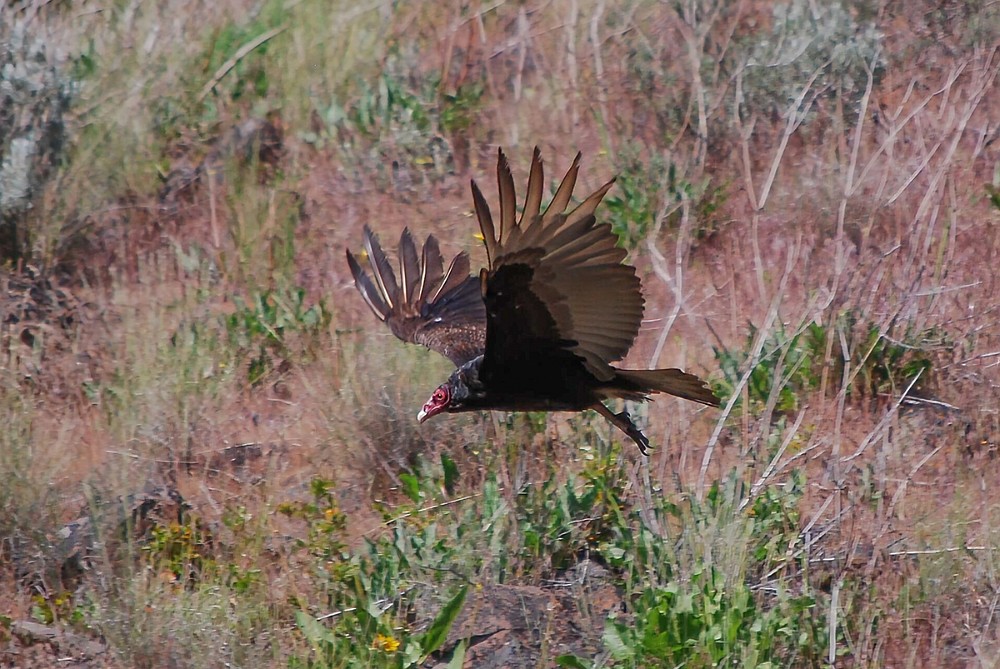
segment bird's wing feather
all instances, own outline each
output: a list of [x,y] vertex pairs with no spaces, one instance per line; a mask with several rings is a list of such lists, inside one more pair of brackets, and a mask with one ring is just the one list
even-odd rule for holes
[[566,212],[579,171],[579,153],[544,212],[539,213],[540,191],[544,178],[540,155],[536,148],[533,158],[524,213],[519,221],[513,222],[515,199],[507,158],[500,152],[498,161],[501,225],[496,230],[489,207],[478,188],[473,184],[475,206],[489,257],[489,267],[481,281],[487,312],[485,367],[492,375],[516,365],[548,363],[555,356],[580,358],[588,371],[599,380],[609,381],[615,373],[610,363],[625,356],[639,331],[644,304],[634,267],[622,264],[625,255],[609,225],[596,222],[594,211],[614,181],[608,182],[574,210]]
[[485,346],[486,315],[478,278],[469,275],[469,259],[466,253],[458,253],[445,273],[438,243],[433,236],[429,236],[418,259],[416,246],[409,231],[404,228],[399,245],[399,281],[374,232],[364,226],[364,246],[369,263],[370,277],[355,256],[348,249],[347,259],[358,290],[375,315],[388,325],[393,334],[405,342],[421,344],[443,355],[459,366],[482,354]]

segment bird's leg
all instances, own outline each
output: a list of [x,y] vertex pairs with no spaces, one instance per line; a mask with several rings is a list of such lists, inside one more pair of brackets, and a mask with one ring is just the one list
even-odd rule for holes
[[648,455],[649,444],[649,440],[636,426],[632,421],[627,411],[623,411],[617,414],[614,413],[602,403],[598,402],[592,408],[604,417],[636,443],[643,455]]

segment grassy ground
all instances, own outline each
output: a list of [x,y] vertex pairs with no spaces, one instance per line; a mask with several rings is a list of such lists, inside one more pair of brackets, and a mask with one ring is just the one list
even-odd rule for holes
[[[995,666],[1000,657],[997,483],[1000,211],[998,8],[995,3],[607,2],[490,3],[167,2],[15,3],[0,9],[0,39],[22,29],[37,37],[73,87],[66,154],[20,226],[24,243],[0,268],[5,294],[0,321],[0,635],[4,666],[42,666],[73,655],[86,667],[326,667]],[[603,210],[643,277],[647,319],[627,365],[683,367],[710,379],[726,402],[716,411],[665,398],[634,408],[656,448],[647,461],[597,416],[475,414],[415,423],[420,402],[450,371],[447,361],[400,343],[374,320],[354,290],[343,256],[368,222],[390,246],[404,225],[483,262],[467,188],[470,175],[490,194],[497,145],[509,153],[520,186],[537,143],[553,177],[583,150],[582,191],[619,176]]]

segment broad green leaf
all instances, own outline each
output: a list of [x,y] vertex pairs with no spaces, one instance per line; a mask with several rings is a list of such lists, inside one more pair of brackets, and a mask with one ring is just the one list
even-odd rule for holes
[[459,479],[459,473],[457,465],[453,459],[449,457],[446,453],[441,452],[441,462],[444,474],[444,481],[445,489],[449,495],[454,494],[455,487]]
[[463,669],[467,645],[467,640],[463,638],[457,645],[453,654],[452,658],[448,664],[446,669]]
[[297,624],[303,635],[314,650],[318,650],[321,643],[327,641],[331,640],[331,634],[329,630],[312,616],[305,612],[297,610],[295,616]]
[[458,592],[442,609],[427,631],[421,637],[420,642],[425,657],[439,648],[444,642],[448,632],[463,606],[467,592],[469,586],[463,586]]
[[400,479],[402,483],[403,492],[415,503],[420,501],[421,497],[419,486],[419,480],[417,476],[409,473],[400,473]]
[[616,660],[625,660],[634,658],[635,652],[634,648],[622,637],[622,629],[618,624],[610,623],[605,626],[603,637],[603,641],[607,649]]

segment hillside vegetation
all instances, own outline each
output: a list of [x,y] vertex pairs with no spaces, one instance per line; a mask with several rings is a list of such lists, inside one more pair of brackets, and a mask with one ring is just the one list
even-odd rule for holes
[[[111,667],[994,667],[1000,660],[1000,8],[996,2],[848,2],[679,0],[353,3],[336,0],[89,0],[73,2],[13,0],[0,11],[0,665]],[[505,148],[521,191],[535,144],[555,180],[582,151],[581,193],[618,176],[598,215],[609,222],[642,278],[647,318],[626,367],[681,367],[708,379],[724,402],[719,410],[664,397],[628,408],[655,446],[648,459],[596,414],[474,414],[415,421],[422,400],[452,371],[447,360],[397,341],[370,313],[354,289],[343,250],[359,248],[365,223],[391,248],[404,226],[485,263],[468,187],[473,177],[494,202],[496,150]]]

